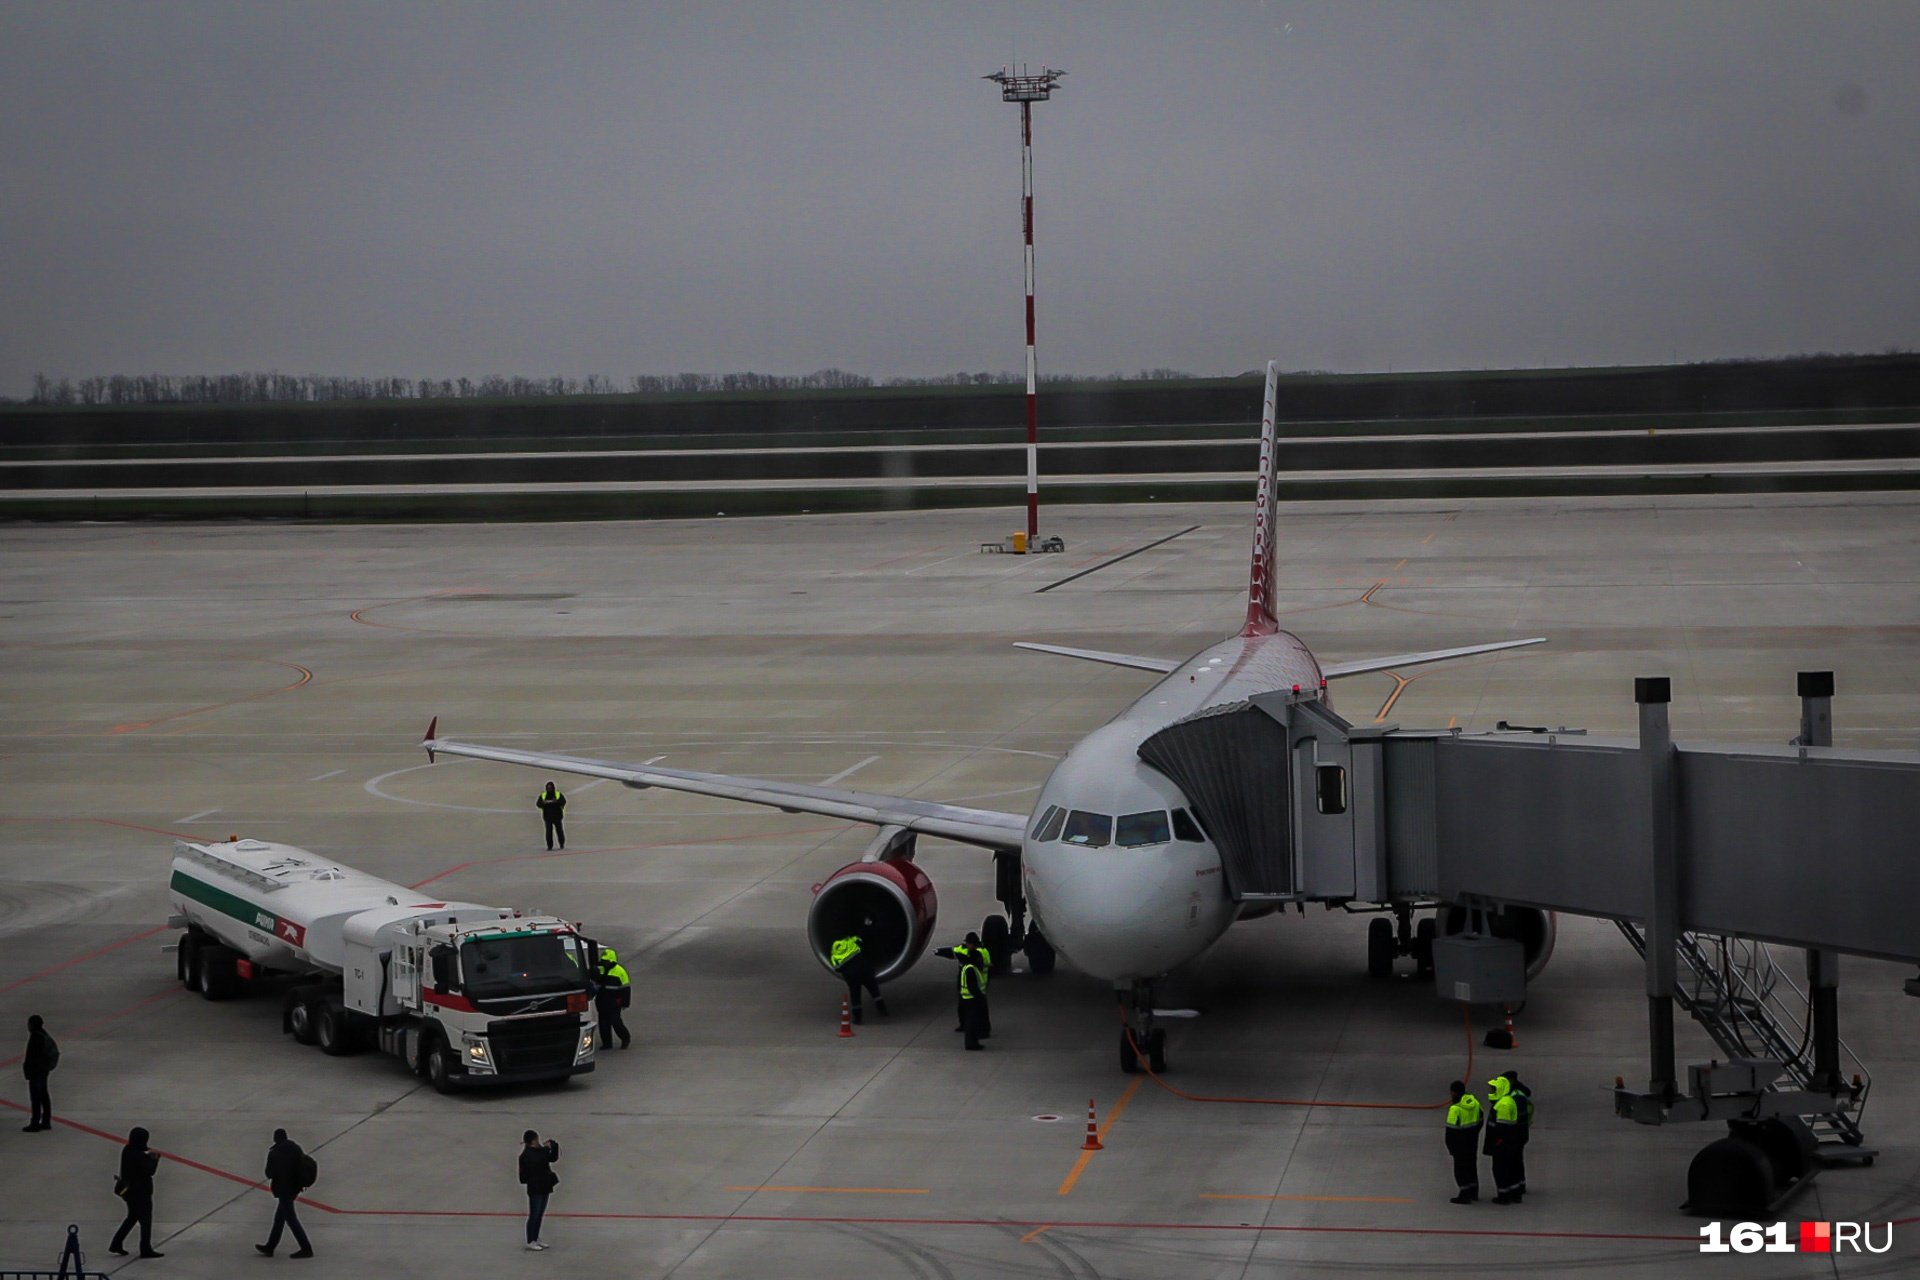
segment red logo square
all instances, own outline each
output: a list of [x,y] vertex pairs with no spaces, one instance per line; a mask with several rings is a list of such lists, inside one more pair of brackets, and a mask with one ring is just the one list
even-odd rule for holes
[[1832,1237],[1831,1222],[1810,1222],[1804,1221],[1800,1224],[1799,1251],[1809,1253],[1830,1253],[1832,1249]]

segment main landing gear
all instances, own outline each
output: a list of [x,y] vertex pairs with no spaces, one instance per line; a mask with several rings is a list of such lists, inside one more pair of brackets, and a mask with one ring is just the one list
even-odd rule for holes
[[1155,1025],[1151,982],[1142,980],[1115,987],[1122,1017],[1118,1044],[1120,1068],[1124,1074],[1136,1074],[1144,1064],[1156,1076],[1167,1071],[1165,1030]]
[[995,897],[1007,911],[1005,915],[995,914],[986,917],[978,933],[991,958],[991,972],[997,976],[1010,970],[1012,954],[1019,951],[1027,957],[1030,972],[1037,977],[1053,973],[1057,959],[1057,952],[1037,928],[1029,927],[1026,922],[1026,905],[1022,889],[1020,858],[1017,852],[1001,851],[994,854],[995,874]]

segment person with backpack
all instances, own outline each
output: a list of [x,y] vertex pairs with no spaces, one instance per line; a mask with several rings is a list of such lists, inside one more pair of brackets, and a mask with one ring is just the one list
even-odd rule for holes
[[289,1138],[284,1128],[274,1130],[273,1143],[268,1152],[264,1172],[277,1207],[267,1242],[253,1246],[263,1255],[271,1257],[280,1241],[283,1229],[289,1230],[300,1248],[289,1257],[301,1260],[315,1256],[296,1211],[298,1196],[317,1180],[317,1163]]
[[529,1205],[525,1250],[530,1251],[544,1250],[549,1247],[540,1237],[542,1222],[549,1198],[559,1181],[551,1166],[560,1157],[559,1144],[551,1139],[542,1143],[537,1132],[529,1128],[523,1135],[523,1146],[518,1159],[518,1179],[526,1188]]
[[134,1127],[130,1132],[121,1154],[114,1190],[126,1202],[126,1216],[110,1242],[109,1252],[115,1256],[128,1256],[123,1244],[135,1226],[139,1227],[141,1259],[155,1259],[165,1256],[151,1247],[154,1181],[161,1157],[149,1147],[150,1132],[144,1127]]
[[30,1099],[30,1123],[21,1130],[30,1133],[51,1129],[51,1106],[47,1078],[59,1063],[59,1050],[55,1040],[45,1031],[43,1018],[36,1014],[27,1018],[29,1037],[23,1061],[23,1072],[28,1084]]

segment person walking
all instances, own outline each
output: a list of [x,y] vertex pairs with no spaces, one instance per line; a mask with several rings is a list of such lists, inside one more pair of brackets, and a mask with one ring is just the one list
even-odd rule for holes
[[851,1022],[857,1025],[863,1024],[862,989],[873,994],[876,1011],[882,1017],[888,1017],[887,1004],[878,987],[871,955],[864,950],[862,937],[858,934],[851,934],[834,942],[830,950],[829,964],[843,979],[847,985]]
[[630,1001],[630,977],[612,947],[600,949],[597,978],[594,989],[596,1011],[600,1032],[600,1048],[609,1050],[616,1034],[623,1049],[630,1048],[631,1036],[623,1021],[622,1010]]
[[35,1013],[27,1019],[29,1035],[23,1061],[23,1073],[28,1084],[30,1099],[30,1120],[23,1132],[45,1131],[51,1128],[51,1108],[47,1077],[58,1064],[59,1052],[57,1044],[45,1030],[43,1017]]
[[1492,1203],[1504,1205],[1522,1203],[1519,1121],[1519,1106],[1506,1076],[1502,1075],[1488,1081],[1491,1114],[1486,1129],[1485,1149],[1491,1160],[1496,1193]]
[[1515,1100],[1518,1114],[1517,1148],[1515,1156],[1516,1185],[1519,1194],[1525,1194],[1526,1188],[1525,1152],[1530,1139],[1530,1132],[1534,1117],[1534,1103],[1531,1089],[1522,1082],[1517,1071],[1509,1070],[1503,1073],[1509,1082],[1510,1089]]
[[564,813],[566,798],[557,788],[553,781],[549,779],[544,789],[536,798],[536,806],[540,811],[544,822],[546,846],[551,852],[555,847],[556,836],[560,850],[565,848]]
[[1479,1192],[1478,1157],[1479,1135],[1482,1125],[1482,1111],[1478,1097],[1467,1091],[1464,1081],[1456,1080],[1450,1083],[1451,1101],[1446,1114],[1445,1140],[1447,1149],[1452,1158],[1457,1192],[1451,1203],[1470,1204],[1477,1200]]
[[542,1144],[537,1131],[530,1129],[523,1134],[523,1147],[519,1155],[518,1168],[519,1181],[526,1186],[529,1205],[525,1250],[530,1251],[545,1250],[549,1246],[540,1238],[542,1222],[551,1193],[560,1181],[551,1168],[560,1156],[559,1143],[551,1139]]
[[151,1247],[154,1179],[159,1163],[159,1155],[149,1149],[149,1131],[142,1127],[134,1127],[121,1153],[119,1170],[114,1190],[125,1199],[127,1215],[111,1240],[109,1252],[116,1256],[127,1256],[128,1252],[123,1246],[128,1235],[137,1224],[139,1229],[141,1258],[152,1259],[164,1256]]
[[286,1129],[275,1129],[264,1172],[276,1202],[276,1210],[267,1242],[253,1246],[262,1254],[271,1257],[280,1241],[283,1229],[289,1230],[299,1247],[290,1257],[296,1260],[314,1257],[309,1240],[297,1215],[297,1197],[311,1184],[307,1176],[308,1159],[300,1146],[289,1139]]

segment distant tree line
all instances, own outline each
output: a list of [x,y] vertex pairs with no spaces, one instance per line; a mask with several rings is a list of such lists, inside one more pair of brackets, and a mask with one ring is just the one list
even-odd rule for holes
[[[606,376],[528,378],[520,376],[445,379],[303,375],[262,372],[209,375],[121,374],[57,380],[36,372],[27,404],[54,406],[299,403],[353,401],[487,399],[854,389],[871,387],[972,386],[1020,383],[1024,375],[1009,372],[962,372],[924,377],[891,377],[879,380],[833,367],[796,375],[758,373],[633,375],[623,383]],[[1107,381],[1184,379],[1193,376],[1174,369],[1157,368],[1106,375]],[[1085,381],[1077,375],[1043,375],[1045,382]]]

